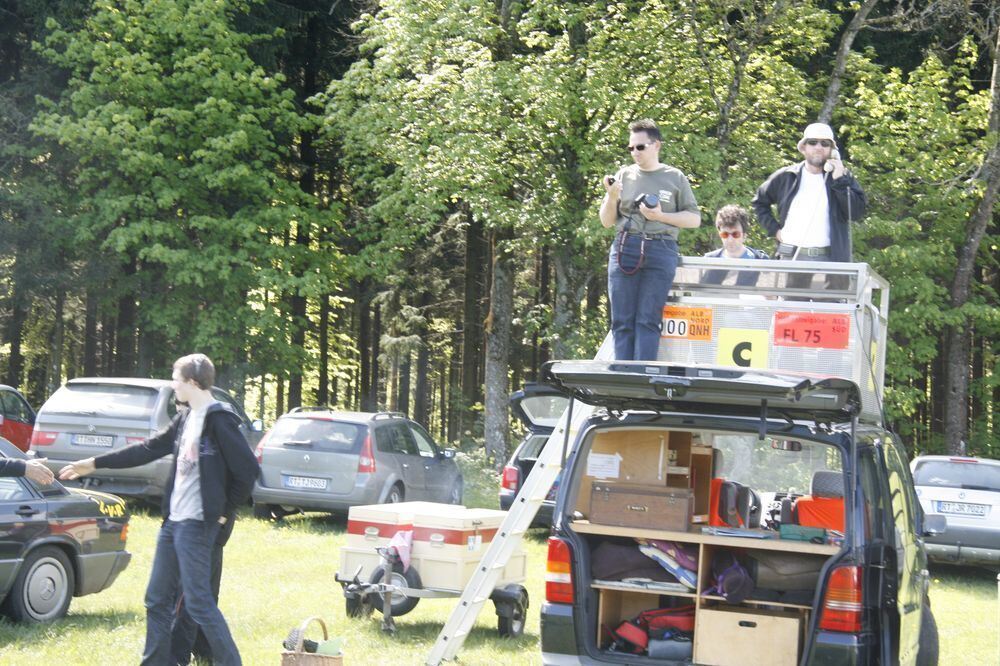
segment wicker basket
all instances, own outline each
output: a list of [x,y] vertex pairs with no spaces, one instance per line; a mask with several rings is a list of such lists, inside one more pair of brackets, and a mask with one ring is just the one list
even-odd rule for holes
[[332,656],[303,652],[303,644],[306,628],[313,622],[319,623],[323,633],[323,641],[328,640],[328,633],[324,622],[318,617],[310,617],[300,624],[298,639],[294,651],[282,651],[281,666],[343,666],[343,656]]

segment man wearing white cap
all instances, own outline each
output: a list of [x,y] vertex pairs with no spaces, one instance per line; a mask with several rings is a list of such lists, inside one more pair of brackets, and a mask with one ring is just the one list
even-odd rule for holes
[[[797,148],[804,157],[804,161],[777,170],[760,186],[752,202],[757,219],[770,235],[776,237],[778,244],[775,254],[777,258],[810,261],[851,262],[852,256],[850,222],[863,218],[867,202],[866,195],[857,181],[845,168],[838,152],[831,127],[823,123],[814,123],[806,126]],[[812,275],[789,275],[788,287],[808,288]],[[777,218],[774,213],[773,206],[777,206]]]

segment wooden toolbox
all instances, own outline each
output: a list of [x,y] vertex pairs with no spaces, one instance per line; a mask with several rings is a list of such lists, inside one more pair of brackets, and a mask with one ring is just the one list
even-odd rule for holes
[[742,666],[747,663],[756,666],[794,666],[798,665],[800,629],[800,616],[794,612],[772,611],[748,608],[729,608],[721,607],[699,608],[696,614],[694,646],[694,658],[696,663],[708,666]]
[[608,525],[677,531],[687,531],[690,525],[695,495],[691,489],[656,485],[641,485],[594,482],[591,489],[589,520],[593,523]]

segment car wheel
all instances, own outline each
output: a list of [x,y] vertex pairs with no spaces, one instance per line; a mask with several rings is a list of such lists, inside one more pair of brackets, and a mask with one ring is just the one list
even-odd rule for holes
[[74,571],[65,553],[60,549],[49,546],[43,546],[29,553],[23,562],[12,587],[3,603],[4,609],[14,621],[30,623],[47,622],[64,616],[70,604],[75,586]]
[[937,625],[931,609],[929,599],[925,597],[921,618],[921,622],[917,662],[917,666],[937,666],[939,655],[939,639]]
[[[404,572],[401,564],[396,562],[393,566],[388,584],[407,588],[422,589],[422,582],[415,568],[411,567]],[[405,615],[414,609],[419,601],[419,597],[407,597],[401,594],[393,593],[391,597],[391,610],[393,617]],[[370,583],[379,583],[383,577],[383,569],[380,565],[374,572],[370,579]],[[383,595],[377,594],[374,601],[374,608],[381,613],[383,609],[384,599]]]
[[390,490],[386,498],[385,503],[399,503],[404,501],[404,491],[402,486],[398,484],[394,484]]
[[463,480],[460,476],[452,486],[448,499],[448,503],[455,505],[459,505],[462,503],[463,495]]

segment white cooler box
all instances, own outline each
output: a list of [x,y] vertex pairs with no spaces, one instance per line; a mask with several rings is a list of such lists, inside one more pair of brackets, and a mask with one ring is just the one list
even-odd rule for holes
[[413,530],[414,513],[419,512],[423,515],[433,515],[444,510],[451,511],[465,508],[464,506],[418,501],[400,503],[356,506],[349,508],[346,546],[340,549],[340,567],[339,572],[341,576],[352,576],[359,566],[363,567],[359,579],[366,582],[381,562],[376,549],[387,545],[391,538],[399,531]]
[[[411,554],[411,566],[416,567],[424,587],[430,589],[461,591],[466,587],[478,564],[507,514],[503,511],[488,509],[478,509],[450,506],[450,510],[428,512],[417,510],[413,517],[413,544]],[[520,545],[506,565],[495,587],[524,581],[526,574],[526,559]]]

